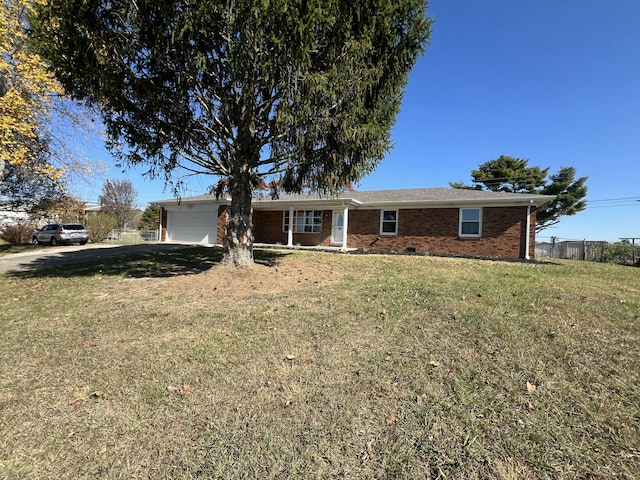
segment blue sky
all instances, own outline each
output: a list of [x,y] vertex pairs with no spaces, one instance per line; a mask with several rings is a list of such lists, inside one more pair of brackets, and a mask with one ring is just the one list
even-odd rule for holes
[[[640,0],[538,0],[529,2],[514,0],[430,0],[429,14],[435,18],[430,46],[410,75],[401,111],[393,130],[394,148],[377,169],[356,187],[363,190],[448,186],[450,181],[470,182],[470,172],[480,164],[503,155],[529,159],[529,166],[550,167],[551,174],[563,166],[575,166],[578,176],[587,176],[589,207],[573,217],[563,217],[560,224],[538,234],[539,241],[554,236],[564,239],[616,240],[620,237],[640,237],[640,24]],[[108,173],[109,178],[130,178],[138,191],[141,206],[152,200],[171,197],[162,182],[143,179],[138,171],[120,172],[114,169]],[[192,194],[201,194],[211,182],[210,177],[191,181]],[[94,154],[108,158],[107,153],[98,151]]]

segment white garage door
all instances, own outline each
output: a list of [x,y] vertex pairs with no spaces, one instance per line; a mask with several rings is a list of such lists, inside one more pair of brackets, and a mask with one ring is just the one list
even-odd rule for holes
[[177,241],[201,243],[216,243],[217,231],[216,227],[217,217],[213,211],[195,212],[191,212],[169,211],[167,217],[167,239],[170,241]]

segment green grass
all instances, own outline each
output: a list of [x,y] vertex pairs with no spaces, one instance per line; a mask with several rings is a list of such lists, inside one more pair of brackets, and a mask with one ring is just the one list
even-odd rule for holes
[[35,246],[29,243],[25,244],[14,244],[4,243],[0,240],[0,256],[2,256],[11,254],[28,252],[43,248],[40,246]]
[[5,301],[0,316],[0,478],[466,478],[640,479],[640,271],[633,267],[564,261],[553,264],[530,264],[413,256],[345,255],[272,250],[256,251],[257,267],[236,272],[218,266],[220,251],[203,248],[136,257],[102,264],[71,265],[64,269],[0,276],[0,297]]

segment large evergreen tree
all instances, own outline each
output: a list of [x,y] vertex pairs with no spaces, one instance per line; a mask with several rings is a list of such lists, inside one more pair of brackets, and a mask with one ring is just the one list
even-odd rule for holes
[[163,174],[175,182],[175,171],[216,175],[231,196],[223,262],[235,266],[252,265],[251,191],[264,180],[290,193],[305,190],[333,191],[370,173],[390,148],[390,130],[400,105],[407,76],[430,37],[431,20],[426,16],[427,0],[49,0],[39,10],[34,36],[46,58],[54,65],[57,77],[71,94],[100,106],[113,150],[125,164],[147,164],[151,175]]
[[549,168],[541,168],[537,166],[529,167],[528,160],[503,155],[496,159],[490,160],[480,165],[471,172],[473,185],[467,185],[462,182],[450,182],[452,188],[465,188],[482,190],[521,193],[535,193],[555,196],[555,200],[546,204],[538,209],[536,216],[536,231],[542,230],[558,223],[561,216],[566,215],[573,215],[587,207],[585,199],[587,192],[586,182],[587,177],[576,178],[576,171],[574,167],[563,167],[555,175],[548,175]]

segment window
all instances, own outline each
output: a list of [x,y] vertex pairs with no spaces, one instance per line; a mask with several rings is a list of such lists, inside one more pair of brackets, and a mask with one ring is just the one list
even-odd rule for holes
[[477,237],[481,236],[481,208],[461,208],[460,211],[459,236],[464,237]]
[[380,231],[381,235],[397,235],[397,228],[398,210],[381,210],[381,222]]
[[[321,233],[322,229],[322,210],[305,210],[303,211],[293,211],[293,232],[300,233]],[[283,231],[288,231],[290,222],[289,215],[289,211],[284,211]]]

